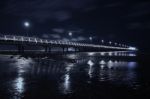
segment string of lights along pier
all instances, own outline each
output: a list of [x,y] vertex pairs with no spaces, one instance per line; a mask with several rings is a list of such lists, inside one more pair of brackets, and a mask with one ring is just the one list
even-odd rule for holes
[[29,45],[34,47],[35,46],[43,46],[45,49],[45,51],[50,51],[48,50],[52,47],[59,47],[64,49],[67,48],[71,48],[69,47],[76,49],[76,51],[93,51],[110,50],[120,50],[137,51],[138,49],[136,47],[128,46],[124,44],[109,42],[107,44],[103,42],[105,41],[103,40],[100,41],[102,42],[98,45],[99,44],[91,44],[75,42],[59,40],[52,40],[44,39],[33,37],[20,36],[8,35],[3,35],[1,36],[0,37],[0,44],[2,45],[6,44],[7,45],[14,45],[18,46],[19,51],[20,50],[24,50],[24,45]]

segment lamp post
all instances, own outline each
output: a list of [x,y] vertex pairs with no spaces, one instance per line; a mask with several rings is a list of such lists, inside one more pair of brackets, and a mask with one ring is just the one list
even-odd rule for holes
[[102,45],[104,42],[104,40],[101,40]]
[[69,32],[68,35],[70,39],[70,41],[71,41],[73,34],[72,32]]
[[91,37],[89,37],[89,39],[92,43],[93,38]]
[[110,40],[109,44],[111,45],[112,43]]
[[71,38],[73,34],[74,33],[70,32],[68,34]]

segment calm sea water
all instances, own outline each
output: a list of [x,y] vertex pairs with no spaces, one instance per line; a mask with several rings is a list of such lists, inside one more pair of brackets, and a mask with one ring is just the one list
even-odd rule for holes
[[25,57],[17,55],[14,56],[10,55],[0,55],[0,99],[116,99],[132,99],[137,98],[142,96],[143,99],[149,96],[150,92],[150,70],[149,68],[150,64],[148,59],[140,58],[136,58],[139,57],[132,53],[125,53],[117,52],[113,53],[111,52],[109,53],[81,53],[67,54],[57,58],[57,57],[53,58],[53,56],[46,57],[40,58]]

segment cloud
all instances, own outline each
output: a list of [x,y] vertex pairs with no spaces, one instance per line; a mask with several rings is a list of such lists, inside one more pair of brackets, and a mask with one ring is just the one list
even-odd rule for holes
[[81,11],[84,11],[85,9],[93,7],[93,2],[97,0],[8,0],[8,1],[4,8],[4,13],[5,13],[17,16],[30,17],[37,19],[38,19],[38,21],[54,20],[57,21],[65,21],[71,19],[73,15],[72,16],[72,12],[76,12],[77,13]]
[[86,40],[86,38],[84,37],[78,37],[77,40],[80,41]]
[[[69,35],[66,33],[72,32],[74,36],[75,35],[82,34],[84,31],[84,29],[78,28],[75,26],[74,25],[74,29],[62,28],[53,28],[52,31],[54,33],[61,34],[65,34]],[[76,28],[75,29],[75,27],[76,27]]]
[[61,28],[53,28],[52,31],[58,33],[64,33],[65,31],[65,29]]
[[72,42],[84,41],[88,39],[86,38],[81,36],[69,38],[64,36],[65,35],[55,34],[44,34],[43,33],[42,38],[48,39],[52,39],[66,41],[74,41]]
[[45,39],[49,38],[49,35],[48,34],[44,34],[43,33],[42,38],[47,38]]
[[129,29],[136,30],[140,30],[144,29],[142,30],[150,29],[150,24],[148,20],[146,23],[137,22],[129,23],[128,28]]
[[67,38],[62,38],[62,41],[71,41]]
[[133,22],[135,23],[130,23],[128,27],[128,29],[138,29],[142,27],[141,23],[137,22]]
[[50,34],[50,37],[56,39],[61,39],[61,36],[57,34]]
[[143,2],[141,3],[140,3],[133,5],[129,11],[131,12],[129,14],[128,17],[139,17],[150,14],[150,2]]
[[114,3],[110,3],[103,6],[106,7],[111,7],[109,8],[121,6],[124,4],[121,2],[112,2]]
[[82,34],[84,31],[85,30],[80,28],[76,28],[69,31],[70,32],[77,34]]
[[58,34],[46,34],[46,33],[42,35],[42,38],[49,39],[62,39],[60,35]]
[[83,41],[88,40],[84,37],[80,36],[76,38],[72,38],[71,41]]

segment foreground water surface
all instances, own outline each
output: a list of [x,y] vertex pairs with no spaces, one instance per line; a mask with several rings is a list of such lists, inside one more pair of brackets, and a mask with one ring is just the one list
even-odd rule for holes
[[131,53],[119,53],[121,52],[111,53],[111,52],[106,55],[103,55],[107,53],[75,53],[63,55],[63,57],[53,58],[53,56],[46,57],[40,58],[25,57],[18,55],[0,55],[0,99],[101,99],[113,99],[117,98],[123,99],[121,98],[127,99],[131,98],[133,99],[139,97],[139,96],[144,98],[149,96],[150,88],[150,75],[148,65],[149,67],[149,62],[145,59],[142,60],[138,59],[136,55]]

